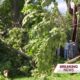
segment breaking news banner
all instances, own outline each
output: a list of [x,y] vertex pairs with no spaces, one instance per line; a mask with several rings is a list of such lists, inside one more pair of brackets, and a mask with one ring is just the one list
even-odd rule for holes
[[54,73],[80,73],[80,64],[57,64],[56,69],[55,67]]

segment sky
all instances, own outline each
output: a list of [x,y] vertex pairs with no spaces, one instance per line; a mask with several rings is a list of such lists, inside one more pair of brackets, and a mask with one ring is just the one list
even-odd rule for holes
[[65,1],[63,0],[57,0],[58,4],[58,8],[60,12],[60,13],[65,14],[67,10],[67,6]]
[[[61,13],[64,14],[65,14],[67,10],[67,6],[65,1],[63,0],[57,0],[58,4],[58,8]],[[71,1],[70,4],[72,9],[74,9],[74,2]]]
[[[65,14],[67,10],[67,6],[65,1],[63,0],[57,0],[58,4],[58,8],[61,14]],[[54,5],[53,1],[48,7],[46,7],[50,12],[51,10],[54,6]]]
[[5,1],[4,0],[0,0],[0,5],[3,5],[1,4]]

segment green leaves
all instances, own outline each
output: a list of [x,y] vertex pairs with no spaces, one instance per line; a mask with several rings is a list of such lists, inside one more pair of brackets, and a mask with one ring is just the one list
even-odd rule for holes
[[[18,50],[22,50],[20,49],[23,48],[23,46],[27,44],[28,38],[27,32],[23,29],[21,28],[14,28],[10,30],[9,31],[7,38],[6,36],[5,42],[9,45]],[[25,33],[25,34],[24,35],[24,33]]]
[[32,4],[29,4],[25,5],[22,11],[23,12],[25,13],[23,14],[33,11],[31,10],[36,10],[37,8],[37,6]]
[[10,1],[8,0],[4,0],[2,4],[1,6],[0,4],[0,10],[2,10],[0,13],[1,15],[1,13],[5,14],[7,12],[8,13],[10,9],[11,5],[10,6]]
[[[63,45],[66,39],[66,35],[64,31],[64,28],[61,28],[59,25],[57,26],[54,21],[53,23],[51,22],[55,20],[58,15],[54,15],[50,13],[46,12],[41,13],[39,14],[44,14],[41,21],[33,24],[34,25],[30,25],[32,26],[29,30],[28,28],[29,38],[30,39],[28,45],[25,46],[24,49],[28,54],[33,56],[35,61],[36,61],[38,69],[40,73],[45,72],[49,72],[52,65],[55,54],[56,48],[60,46],[61,45]],[[39,17],[41,16],[33,16],[35,17],[31,19],[33,20],[35,18]],[[30,21],[29,19],[28,24]],[[26,23],[25,27],[27,25]]]
[[[64,45],[64,44],[66,40],[65,26],[64,28],[62,25],[64,23],[59,24],[58,22],[60,21],[57,21],[61,18],[59,18],[60,16],[58,15],[60,15],[58,10],[57,7],[56,5],[54,9],[54,12],[51,13],[45,10],[44,11],[44,6],[46,6],[50,4],[51,2],[51,0],[48,1],[44,0],[39,2],[41,3],[41,7],[38,3],[35,5],[40,7],[38,8],[39,7],[35,8],[33,7],[31,3],[30,4],[27,4],[27,8],[26,10],[25,7],[23,10],[25,9],[25,10],[26,11],[22,11],[26,14],[26,15],[23,20],[23,24],[27,30],[29,35],[29,40],[28,44],[24,46],[24,51],[28,54],[32,56],[33,56],[34,59],[37,64],[36,65],[38,69],[39,74],[40,73],[43,73],[50,72],[51,66],[52,68],[53,60],[55,59],[54,55],[55,57],[56,50],[59,46]],[[30,7],[28,7],[28,5],[30,5]]]
[[44,7],[49,5],[52,1],[53,0],[42,0],[42,4],[41,2],[42,6],[44,6]]
[[[22,26],[20,27],[8,26],[13,28],[7,29],[8,30],[7,35],[4,39],[4,42],[9,45],[13,48],[17,50],[19,50],[27,54],[28,55],[33,57],[33,60],[35,60],[36,66],[37,67],[36,69],[39,74],[44,73],[42,74],[49,72],[50,74],[51,70],[51,69],[55,59],[56,59],[55,55],[56,53],[56,49],[61,46],[64,46],[64,44],[66,40],[67,36],[67,32],[71,30],[70,28],[71,22],[71,16],[67,15],[69,16],[64,16],[60,15],[59,11],[58,10],[57,4],[55,0],[37,0],[35,3],[34,0],[26,0],[24,6],[23,10],[22,11],[23,15],[24,15],[22,23]],[[3,14],[2,20],[5,21],[9,21],[5,23],[9,23],[7,24],[12,23],[14,23],[12,19],[11,18],[11,5],[7,3],[9,7],[4,7],[3,6],[4,10],[2,13],[6,13],[4,14],[8,15],[8,19],[6,19],[3,20],[4,15]],[[52,1],[53,3],[54,1],[53,5],[54,3],[54,8],[52,12],[47,11],[44,7],[50,5]],[[23,71],[29,69],[25,66],[22,66],[21,69]],[[21,8],[19,9],[19,13],[20,12],[22,8],[21,6],[23,6],[20,1],[19,5]],[[8,10],[10,10],[8,14],[7,13]],[[10,64],[9,62],[5,64]],[[19,59],[16,61],[19,62]],[[3,29],[1,26],[1,30]],[[10,59],[12,60],[11,57]],[[7,18],[7,16],[5,17]],[[22,2],[23,4],[23,1]],[[5,11],[7,12],[4,12]]]
[[78,4],[80,1],[80,0],[71,0],[76,4]]

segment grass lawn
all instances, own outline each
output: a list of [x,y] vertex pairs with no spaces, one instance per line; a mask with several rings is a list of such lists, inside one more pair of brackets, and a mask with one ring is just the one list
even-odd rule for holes
[[19,78],[12,79],[14,80],[34,80],[34,78],[32,77],[27,78],[29,77],[23,77]]
[[44,78],[39,79],[35,79],[32,77],[28,77],[30,78],[26,77],[15,78],[12,80],[80,80],[80,74],[55,74],[52,76],[48,76],[47,79],[42,79]]

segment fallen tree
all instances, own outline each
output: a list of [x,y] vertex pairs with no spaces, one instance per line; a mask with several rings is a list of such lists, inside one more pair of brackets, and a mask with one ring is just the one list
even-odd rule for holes
[[70,63],[68,64],[73,63],[74,63],[78,60],[80,60],[80,55],[78,55],[78,56],[65,62],[66,63]]

